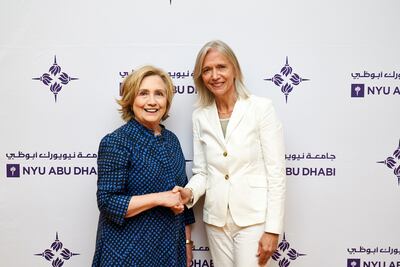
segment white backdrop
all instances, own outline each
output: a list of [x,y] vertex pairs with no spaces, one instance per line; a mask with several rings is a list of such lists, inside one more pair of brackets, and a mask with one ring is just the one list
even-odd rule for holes
[[[252,93],[272,99],[285,128],[287,167],[287,195],[285,231],[278,252],[268,266],[281,267],[396,267],[400,266],[400,215],[398,206],[400,195],[400,126],[399,122],[400,106],[400,38],[398,33],[400,2],[395,0],[366,1],[226,1],[143,0],[119,1],[10,1],[0,0],[0,105],[1,110],[0,183],[0,266],[90,266],[94,250],[98,216],[96,200],[96,158],[99,139],[123,123],[117,111],[119,85],[125,73],[145,64],[154,64],[171,73],[177,90],[169,119],[164,124],[179,136],[187,161],[192,159],[191,113],[196,96],[190,75],[197,52],[204,43],[212,39],[221,39],[230,45],[237,54],[248,86]],[[195,248],[193,266],[214,266],[210,257],[204,233],[200,203],[195,209],[197,222],[192,229]],[[190,161],[186,167],[190,178],[191,168]]]

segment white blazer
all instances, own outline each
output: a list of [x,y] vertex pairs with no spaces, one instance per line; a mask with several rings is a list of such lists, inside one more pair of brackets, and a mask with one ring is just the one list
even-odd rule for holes
[[205,194],[203,217],[204,222],[221,227],[225,225],[228,207],[235,223],[240,226],[247,226],[265,222],[265,231],[279,234],[283,232],[285,189],[286,182],[285,175],[285,161],[282,125],[277,118],[272,104],[269,99],[251,95],[248,99],[239,99],[236,103],[228,124],[224,138],[215,103],[204,108],[199,108],[194,111],[192,116],[194,145],[193,175],[186,187],[192,189],[194,197],[193,203],[187,206],[192,207],[201,196]]

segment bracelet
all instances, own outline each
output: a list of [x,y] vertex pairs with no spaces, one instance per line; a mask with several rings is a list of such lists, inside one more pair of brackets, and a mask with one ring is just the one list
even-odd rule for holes
[[186,239],[185,242],[186,245],[193,245],[194,242],[192,240],[188,239]]

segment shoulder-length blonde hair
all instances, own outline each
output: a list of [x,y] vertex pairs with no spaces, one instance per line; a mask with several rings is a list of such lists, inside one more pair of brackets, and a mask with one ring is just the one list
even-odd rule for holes
[[214,96],[206,87],[202,78],[202,71],[204,59],[210,49],[214,49],[218,50],[221,54],[227,58],[229,62],[233,65],[234,69],[235,77],[235,89],[237,93],[239,98],[245,99],[249,97],[250,93],[245,86],[243,80],[243,75],[241,71],[240,65],[232,49],[225,43],[219,40],[212,40],[214,41],[207,42],[200,50],[197,55],[193,75],[194,83],[199,94],[199,97],[197,101],[197,106],[204,107],[210,105],[214,102]]
[[116,100],[121,107],[119,110],[121,114],[122,120],[129,121],[135,118],[135,115],[133,111],[133,104],[135,99],[137,95],[141,84],[144,78],[150,76],[156,75],[160,77],[163,81],[165,85],[166,89],[167,102],[166,111],[161,120],[168,118],[168,113],[171,106],[173,95],[173,83],[170,77],[166,72],[159,68],[150,65],[146,65],[136,70],[127,76],[124,80],[122,86],[122,95],[120,100]]

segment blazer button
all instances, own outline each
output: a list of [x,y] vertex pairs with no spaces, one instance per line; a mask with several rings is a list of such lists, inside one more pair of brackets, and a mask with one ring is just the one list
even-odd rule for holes
[[225,180],[228,180],[229,179],[229,175],[227,173],[225,176]]
[[229,154],[225,151],[223,153],[224,158],[225,157]]

